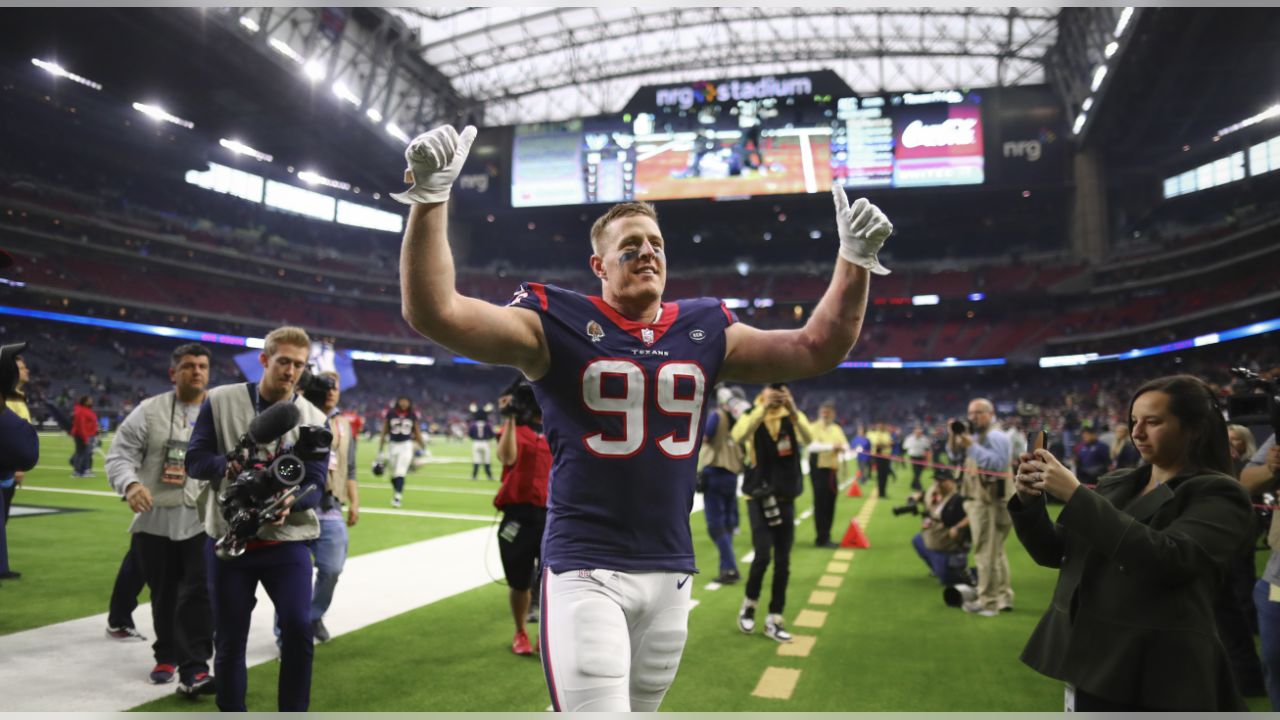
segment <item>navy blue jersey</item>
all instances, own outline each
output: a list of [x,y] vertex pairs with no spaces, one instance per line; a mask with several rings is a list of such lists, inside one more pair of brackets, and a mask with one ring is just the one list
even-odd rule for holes
[[697,456],[713,386],[725,358],[725,329],[737,319],[717,300],[706,298],[665,303],[654,323],[628,321],[598,297],[590,297],[552,286],[527,282],[510,304],[538,312],[550,352],[549,372],[533,384],[553,458],[542,562],[556,572],[595,568],[628,571],[695,572],[689,517],[693,502]]
[[391,408],[386,412],[385,419],[389,433],[389,440],[393,442],[408,441],[414,439],[414,429],[418,422],[418,416],[415,410],[402,411],[396,408]]
[[468,427],[468,434],[471,439],[480,441],[492,439],[494,436],[494,432],[492,426],[489,422],[482,420],[473,420]]

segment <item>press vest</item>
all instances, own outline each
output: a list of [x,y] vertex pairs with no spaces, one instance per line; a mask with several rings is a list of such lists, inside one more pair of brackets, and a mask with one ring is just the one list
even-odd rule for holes
[[176,398],[174,390],[142,400],[137,411],[142,412],[145,423],[145,443],[142,449],[142,460],[137,472],[138,479],[150,493],[153,507],[175,507],[184,504],[188,507],[196,507],[198,480],[188,477],[182,486],[163,483],[162,478],[166,455],[166,445],[169,440],[177,441],[187,445],[192,431],[192,426],[186,422],[187,415]]
[[700,465],[704,467],[718,467],[735,474],[742,472],[743,468],[743,453],[740,445],[731,439],[731,428],[732,422],[727,413],[720,409],[713,410],[719,417],[714,435],[709,438],[704,438],[700,460]]

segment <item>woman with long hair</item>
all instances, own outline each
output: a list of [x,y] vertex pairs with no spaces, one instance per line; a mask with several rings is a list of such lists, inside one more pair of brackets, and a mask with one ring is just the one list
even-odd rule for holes
[[[1016,477],[1017,495],[1008,503],[1018,537],[1036,563],[1060,570],[1052,602],[1021,655],[1022,660],[1037,671],[1067,683],[1067,705],[1076,711],[1245,710],[1215,623],[1214,603],[1228,561],[1250,540],[1251,510],[1248,496],[1234,478],[1225,420],[1213,391],[1197,377],[1178,375],[1151,380],[1135,392],[1128,408],[1131,437],[1144,462],[1143,467],[1117,470],[1102,477],[1094,490],[1086,489],[1058,459],[1043,449],[1021,455]],[[1049,518],[1044,495],[1049,494],[1066,504],[1055,522]]]

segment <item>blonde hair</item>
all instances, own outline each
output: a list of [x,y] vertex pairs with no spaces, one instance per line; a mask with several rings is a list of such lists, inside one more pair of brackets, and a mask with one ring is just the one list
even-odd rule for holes
[[1239,435],[1244,439],[1246,448],[1243,458],[1247,460],[1256,454],[1257,448],[1256,440],[1252,432],[1248,427],[1238,424],[1228,424],[1228,433],[1234,435]]
[[279,345],[283,344],[292,346],[305,348],[309,351],[311,347],[311,339],[305,330],[299,327],[291,326],[283,326],[272,331],[265,337],[263,352],[269,357],[275,355]]
[[638,201],[618,204],[613,206],[593,223],[590,233],[590,238],[593,250],[596,255],[601,255],[600,242],[608,225],[618,219],[633,216],[646,216],[657,222],[658,218],[656,210],[649,202]]

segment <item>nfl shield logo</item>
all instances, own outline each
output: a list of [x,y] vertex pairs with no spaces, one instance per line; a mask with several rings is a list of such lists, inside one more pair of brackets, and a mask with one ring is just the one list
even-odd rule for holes
[[652,329],[648,328],[642,328],[641,333],[643,342],[647,346],[654,344],[654,333]]

